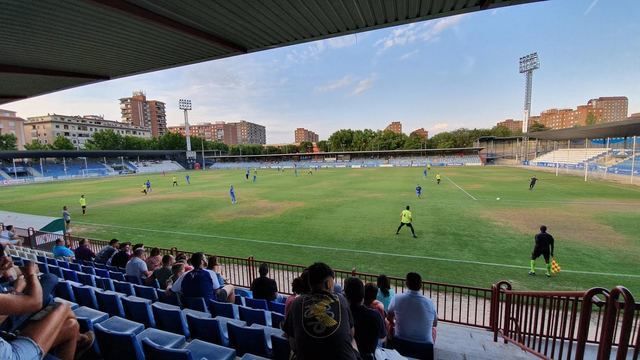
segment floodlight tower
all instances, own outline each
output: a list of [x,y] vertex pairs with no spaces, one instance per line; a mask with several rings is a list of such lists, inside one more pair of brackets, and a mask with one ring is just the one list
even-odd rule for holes
[[531,109],[532,80],[533,71],[540,68],[540,64],[538,55],[535,51],[534,53],[519,58],[519,72],[525,74],[526,80],[525,92],[524,115],[522,133],[524,134],[528,132],[530,111]]
[[187,147],[187,153],[191,152],[191,146],[190,135],[188,117],[188,111],[192,110],[191,100],[183,99],[179,99],[179,109],[184,111],[185,130],[185,134]]

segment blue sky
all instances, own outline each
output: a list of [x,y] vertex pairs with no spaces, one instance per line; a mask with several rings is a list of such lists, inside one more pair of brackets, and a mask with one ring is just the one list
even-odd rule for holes
[[518,73],[518,58],[536,50],[540,56],[541,68],[534,73],[532,109],[533,115],[551,107],[574,107],[598,96],[629,96],[629,114],[640,111],[640,0],[552,0],[544,2],[480,12],[297,45],[105,82],[3,105],[23,117],[54,113],[73,115],[80,114],[103,114],[108,119],[119,120],[119,98],[129,96],[133,90],[143,89],[149,98],[167,102],[169,126],[178,124],[183,120],[176,103],[181,96],[193,99],[190,123],[245,120],[267,125],[267,143],[292,143],[294,128],[304,127],[317,132],[323,140],[339,128],[382,128],[392,121],[402,121],[405,133],[424,126],[431,134],[463,127],[489,127],[506,118],[522,119],[524,76]]

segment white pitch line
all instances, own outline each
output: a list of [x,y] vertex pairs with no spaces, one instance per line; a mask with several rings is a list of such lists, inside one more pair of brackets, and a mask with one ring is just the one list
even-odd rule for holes
[[[280,242],[216,235],[185,232],[150,229],[115,225],[84,222],[80,222],[76,221],[75,223],[87,225],[101,226],[152,232],[180,235],[225,239],[264,244],[285,246],[314,249],[356,253],[385,256],[420,259],[456,263],[510,268],[525,269],[530,269],[526,266],[485,262],[467,260],[442,258],[426,256],[390,253],[366,250],[362,250],[341,248]],[[594,275],[640,278],[640,275],[628,274],[606,273],[595,272],[575,270],[563,270],[561,272]]]
[[446,178],[454,185],[474,200],[477,201],[478,199],[473,196],[466,191],[447,176],[445,174],[445,178]]

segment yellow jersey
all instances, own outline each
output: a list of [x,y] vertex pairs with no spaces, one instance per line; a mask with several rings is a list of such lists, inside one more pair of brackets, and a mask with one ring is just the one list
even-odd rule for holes
[[411,211],[407,210],[403,210],[401,214],[401,222],[404,223],[411,223],[412,221],[412,215]]
[[79,202],[81,206],[86,206],[86,198],[80,198]]
[[438,175],[436,175],[436,179],[439,180],[441,179],[441,177],[438,173]]

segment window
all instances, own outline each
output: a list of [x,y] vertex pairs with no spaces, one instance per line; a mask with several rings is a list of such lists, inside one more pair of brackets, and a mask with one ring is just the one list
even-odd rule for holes
[[66,125],[63,125],[64,130],[65,129],[69,129],[68,125],[64,124]]
[[59,125],[57,124],[56,123],[55,128],[59,128]]

